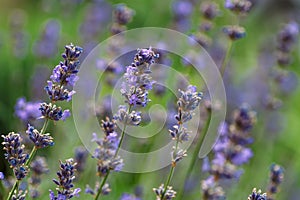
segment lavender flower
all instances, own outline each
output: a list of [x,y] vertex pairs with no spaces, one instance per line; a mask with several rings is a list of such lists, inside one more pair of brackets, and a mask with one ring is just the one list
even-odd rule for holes
[[298,37],[299,33],[299,25],[294,21],[290,21],[292,22],[287,23],[279,33],[278,32],[277,38],[278,44],[277,48],[282,52],[286,52],[286,53],[290,52],[296,41]]
[[65,62],[62,62],[54,68],[51,76],[50,77],[51,81],[46,82],[49,84],[45,87],[46,92],[49,96],[49,97],[52,102],[59,101],[70,101],[75,91],[67,91],[69,90],[63,88],[63,86],[74,86],[75,83],[78,79],[77,72],[78,74],[80,63],[78,59],[81,54],[83,51],[82,47],[75,46],[72,44],[65,46],[65,52],[61,55]]
[[223,32],[232,40],[237,40],[245,37],[246,36],[246,32],[244,28],[240,26],[236,26],[237,25],[233,26],[227,26],[223,28]]
[[4,140],[2,143],[6,152],[4,155],[6,160],[7,159],[9,163],[11,168],[13,168],[14,173],[17,180],[21,180],[22,179],[26,176],[28,172],[28,168],[25,164],[29,157],[29,155],[23,152],[25,147],[22,143],[22,139],[19,133],[10,132],[7,136],[2,135],[2,136]]
[[286,66],[290,64],[291,62],[290,53],[292,50],[296,41],[297,41],[299,33],[299,27],[297,23],[293,21],[291,21],[283,27],[283,29],[278,33],[277,38],[277,50],[278,48],[277,56],[277,63],[281,66]]
[[103,119],[101,125],[103,130],[105,134],[105,137],[101,139],[97,138],[97,136],[94,132],[93,136],[93,140],[91,140],[95,142],[99,145],[98,146],[95,150],[92,158],[96,158],[98,160],[97,167],[97,175],[101,177],[102,177],[106,176],[109,171],[112,170],[117,171],[121,170],[121,169],[123,165],[123,160],[118,156],[116,156],[117,149],[119,144],[119,139],[118,135],[115,131],[115,123],[114,121],[110,121],[107,117],[105,122]]
[[128,110],[126,106],[122,105],[120,105],[117,113],[114,117],[115,120],[118,120],[129,125],[133,125],[135,126],[139,125],[142,119],[141,116],[141,112],[133,111],[132,112],[128,114]]
[[[239,178],[243,171],[238,167],[248,162],[253,155],[252,150],[246,146],[250,144],[254,141],[250,136],[250,132],[256,120],[255,119],[256,116],[254,110],[253,112],[247,104],[243,104],[240,108],[234,111],[233,116],[233,122],[230,124],[226,123],[222,123],[219,128],[220,136],[213,149],[214,154],[209,171],[210,175],[206,180],[202,182],[202,189],[204,194],[208,191],[215,191],[215,189],[220,187],[218,180],[221,179],[235,179]],[[215,199],[213,194],[212,196],[206,198],[208,199]],[[213,188],[206,188],[210,186]]]
[[57,185],[56,191],[57,189],[57,196],[55,196],[54,192],[50,190],[50,194],[49,196],[51,200],[70,199],[74,197],[74,196],[79,197],[79,192],[81,191],[80,187],[73,190],[74,185],[72,183],[75,178],[74,174],[76,170],[75,167],[76,167],[76,163],[74,163],[73,159],[67,159],[64,163],[60,161],[60,171],[57,172],[58,180],[54,179],[53,178],[53,182]]
[[23,97],[18,99],[16,104],[15,107],[15,115],[24,122],[28,123],[27,122],[32,119],[36,119],[40,117],[41,117],[41,115],[38,111],[40,106],[40,102],[26,102],[26,99]]
[[203,16],[205,18],[209,20],[211,20],[215,18],[219,13],[220,12],[217,4],[213,2],[206,1],[206,2],[201,3],[201,5],[200,9]]
[[65,110],[63,111],[61,107],[57,107],[57,106],[51,103],[47,104],[48,103],[42,103],[40,106],[39,110],[41,111],[42,117],[43,118],[44,118],[56,121],[60,120],[64,120],[63,121],[70,116],[70,112],[69,110]]
[[249,12],[252,6],[252,5],[251,1],[247,0],[225,0],[225,8],[226,8],[236,13],[237,14],[245,14]]
[[125,4],[118,4],[114,10],[113,13],[114,17],[114,21],[117,23],[121,25],[125,25],[129,23],[132,19],[132,18],[135,13],[132,9],[128,8]]
[[156,195],[156,199],[159,200],[170,200],[176,197],[176,191],[173,190],[171,186],[168,186],[166,190],[165,189],[164,184],[162,184],[158,187],[160,188],[153,188],[153,192],[154,191]]
[[40,184],[41,182],[41,175],[49,172],[48,166],[44,157],[38,157],[40,156],[36,157],[34,161],[31,163],[30,168],[32,173],[30,179],[30,184],[36,186]]
[[191,1],[185,0],[177,0],[172,3],[172,10],[174,15],[174,19],[176,24],[176,28],[180,30],[181,31],[187,31],[190,26],[191,21],[190,18],[191,14],[192,16],[193,9],[193,5]]
[[134,10],[131,9],[124,4],[118,4],[115,8],[113,12],[113,19],[114,23],[112,24],[111,29],[112,34],[117,34],[122,32],[126,30],[126,25],[130,22],[131,22],[133,17],[135,13]]
[[75,150],[75,155],[74,159],[77,164],[76,167],[77,172],[83,172],[85,168],[86,160],[88,155],[88,151],[83,147],[77,147]]
[[282,182],[284,178],[284,171],[282,167],[276,164],[272,164],[270,168],[270,178],[269,182],[268,195],[269,195],[268,200],[275,200],[274,195],[279,192],[278,191],[279,186]]
[[[85,193],[93,195],[97,194],[97,193],[99,189],[99,183],[97,182],[95,187],[94,189],[90,188],[90,186],[88,185],[86,186]],[[102,188],[101,194],[106,195],[108,195],[111,191],[109,184],[106,183]]]
[[53,57],[56,53],[58,42],[60,35],[60,29],[61,29],[59,21],[55,20],[50,20],[48,21],[47,21],[43,30],[40,36],[40,37],[35,44],[33,49],[35,54],[41,57],[45,57],[48,58]]
[[124,75],[125,81],[122,86],[121,93],[126,99],[126,103],[133,106],[140,106],[145,107],[150,100],[148,97],[148,90],[151,90],[153,85],[154,81],[151,80],[151,76],[149,74],[151,73],[150,66],[152,64],[155,62],[155,58],[158,58],[158,54],[155,54],[150,47],[149,49],[138,49],[136,55],[135,53],[134,61],[131,65],[126,68],[126,72]]
[[0,180],[4,180],[5,176],[4,176],[3,172],[0,172]]
[[216,182],[212,176],[201,182],[201,187],[203,195],[203,199],[208,200],[225,200],[225,194],[222,187],[218,186],[218,184],[216,184]]
[[121,200],[142,200],[134,195],[125,193],[125,194],[122,195],[120,199]]
[[[176,141],[176,145],[173,147],[173,151],[171,152],[172,162],[171,168],[169,176],[172,177],[176,164],[186,156],[186,150],[180,149],[178,144],[184,141],[188,141],[189,135],[187,129],[183,126],[187,121],[191,120],[195,110],[199,105],[202,98],[202,93],[198,92],[196,86],[189,85],[185,91],[179,90],[180,96],[177,102],[178,107],[177,114],[174,116],[177,121],[177,125],[173,125],[173,129],[169,130],[172,139]],[[169,186],[171,179],[169,177],[167,181],[164,187],[163,183],[158,189],[154,188],[153,190],[157,196],[157,200],[164,200],[171,199],[175,197],[176,192],[171,189],[173,188]]]
[[54,144],[53,139],[50,135],[49,133],[43,134],[42,135],[39,131],[29,124],[28,123],[28,128],[26,132],[28,135],[30,139],[34,144],[36,148],[44,148],[49,146],[53,146]]
[[38,185],[40,184],[42,179],[41,178],[42,175],[48,173],[49,171],[46,161],[47,160],[43,157],[36,157],[36,159],[32,162],[30,166],[31,168],[31,175],[29,181],[30,184],[33,188],[30,189],[30,197],[33,198],[38,198],[40,197],[40,193],[37,189]]
[[16,190],[13,196],[12,196],[11,200],[25,200],[27,194],[27,190],[23,191],[25,190],[20,190],[19,189],[18,194]]
[[256,191],[258,190],[255,188],[254,187],[252,194],[249,195],[248,200],[267,200],[270,198],[267,198],[267,195],[268,194],[264,193],[262,195],[261,190]]
[[45,88],[45,90],[49,96],[49,97],[53,102],[56,101],[62,101],[66,100],[68,102],[72,99],[72,95],[76,93],[74,90],[70,91],[69,91],[62,86],[57,85],[53,85],[53,82],[49,81],[47,81],[47,85],[48,84]]

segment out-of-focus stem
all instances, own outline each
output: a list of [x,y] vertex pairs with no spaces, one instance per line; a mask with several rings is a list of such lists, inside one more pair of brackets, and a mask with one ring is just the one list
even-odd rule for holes
[[220,70],[221,75],[223,78],[225,71],[226,67],[228,64],[230,56],[232,50],[233,42],[232,40],[229,40],[229,43],[227,48],[226,53],[221,65]]

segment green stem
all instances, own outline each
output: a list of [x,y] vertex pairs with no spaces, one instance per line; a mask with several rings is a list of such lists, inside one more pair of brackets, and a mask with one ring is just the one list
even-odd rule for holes
[[11,199],[13,195],[15,190],[18,188],[19,184],[19,180],[17,180],[14,184],[7,198],[7,200],[11,200]]
[[230,56],[233,44],[232,40],[230,40],[227,48],[226,53],[221,66],[220,71],[222,78],[224,75],[226,67],[228,64],[228,63]]
[[189,165],[187,172],[184,179],[184,185],[182,189],[178,195],[178,199],[182,199],[182,198],[184,194],[184,190],[186,183],[190,176],[192,172],[194,166],[196,162],[198,156],[200,152],[201,147],[206,136],[211,119],[211,111],[208,111],[208,116],[206,120],[205,125],[202,130],[200,135],[200,139],[196,145],[195,149],[193,153],[192,158]]
[[1,200],[3,198],[4,200],[4,196],[1,195],[4,195],[6,193],[6,189],[5,189],[1,180],[0,181],[0,195],[1,193],[0,198]]
[[[171,166],[169,173],[169,174],[164,186],[164,189],[161,199],[165,199],[164,198],[167,188],[169,185],[173,176],[176,165],[176,164],[173,160]],[[173,154],[173,158],[175,153],[176,155],[176,153],[178,149],[178,147],[179,141],[177,137],[175,148]]]
[[[117,157],[119,151],[121,147],[122,143],[124,139],[125,132],[127,125],[127,118],[124,123],[123,129],[121,133],[120,140],[119,144],[114,157]],[[108,172],[102,181],[98,191],[94,199],[97,200],[101,195],[103,186],[104,186],[108,177],[110,173],[110,170],[108,170]],[[130,105],[127,111],[128,115],[131,111],[132,107],[132,105]]]

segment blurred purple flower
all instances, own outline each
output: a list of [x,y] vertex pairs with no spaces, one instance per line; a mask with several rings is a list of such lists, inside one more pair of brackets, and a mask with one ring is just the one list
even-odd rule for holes
[[41,102],[26,102],[26,101],[25,97],[22,97],[18,99],[16,104],[15,107],[15,115],[24,122],[26,123],[30,120],[36,119],[40,117],[41,117],[41,115],[39,111],[39,109]]

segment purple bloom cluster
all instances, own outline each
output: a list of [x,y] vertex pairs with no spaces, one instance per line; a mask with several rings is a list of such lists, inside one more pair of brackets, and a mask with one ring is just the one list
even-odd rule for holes
[[123,165],[123,160],[118,156],[116,154],[119,143],[119,139],[118,135],[115,131],[115,122],[110,120],[109,118],[106,118],[106,121],[102,120],[101,126],[105,134],[104,138],[97,138],[97,136],[94,132],[93,136],[93,140],[92,141],[96,142],[98,146],[95,150],[93,155],[93,159],[94,158],[98,160],[97,167],[97,175],[101,177],[102,177],[106,176],[109,171],[112,170],[117,171],[121,170],[121,169]]
[[45,134],[41,134],[39,131],[29,124],[28,123],[28,128],[26,132],[28,135],[30,139],[34,144],[36,148],[44,148],[49,146],[53,146],[54,144],[53,139],[50,135],[49,133]]
[[[178,108],[177,113],[175,117],[177,124],[173,126],[173,128],[169,130],[169,132],[173,140],[174,140],[178,143],[179,142],[181,143],[188,140],[189,138],[189,131],[182,125],[192,119],[192,116],[194,111],[199,105],[202,98],[202,94],[201,92],[197,92],[197,90],[196,86],[189,85],[186,90],[186,91],[179,90],[180,96],[177,102]],[[176,163],[180,161],[182,158],[186,156],[186,150],[183,150],[174,146],[174,149],[172,153],[172,165],[176,165]]]
[[46,82],[49,84],[45,87],[46,92],[48,93],[49,97],[52,102],[59,101],[70,101],[75,91],[69,91],[66,89],[64,89],[64,86],[74,86],[75,83],[78,79],[77,72],[78,74],[80,62],[79,61],[79,57],[83,50],[81,47],[75,46],[72,44],[65,46],[65,52],[61,55],[65,62],[60,62],[60,64],[55,67],[51,76],[50,77],[51,81]]
[[25,200],[27,193],[26,189],[25,191],[23,190],[19,190],[17,194],[17,192],[16,190],[11,199],[12,200]]
[[31,175],[29,181],[30,185],[32,186],[30,190],[30,197],[33,198],[38,198],[40,197],[40,193],[37,188],[40,184],[42,179],[41,178],[42,175],[48,173],[49,171],[46,161],[47,160],[43,157],[36,157],[36,159],[32,162],[30,166],[31,168]]
[[115,8],[113,12],[113,19],[114,23],[112,24],[111,29],[112,34],[117,34],[121,32],[126,30],[126,25],[131,22],[133,17],[135,13],[132,9],[128,7],[124,4],[118,4]]
[[218,4],[217,4],[213,2],[206,1],[202,3],[200,9],[202,14],[205,19],[210,20],[214,19],[217,15],[218,17],[220,10],[219,12]]
[[152,64],[156,61],[154,60],[160,56],[154,53],[151,48],[147,49],[138,49],[134,57],[134,62],[129,66],[127,66],[124,76],[125,81],[122,86],[121,93],[126,99],[126,103],[133,106],[140,106],[145,107],[150,100],[148,97],[148,90],[151,90],[154,82],[149,74],[151,73],[150,66]]
[[57,50],[58,43],[60,36],[60,29],[61,29],[59,21],[55,20],[51,20],[47,21],[43,30],[39,38],[34,46],[34,52],[37,56],[49,58],[55,55]]
[[88,150],[87,152],[86,148],[82,147],[77,147],[75,150],[75,154],[74,159],[77,164],[76,167],[77,172],[83,172],[85,167],[86,162],[88,155]]
[[64,120],[63,121],[71,115],[69,110],[65,110],[63,111],[61,107],[57,107],[56,105],[51,103],[47,104],[48,103],[42,103],[40,106],[39,110],[40,110],[43,117],[44,118],[56,121],[60,120]]
[[272,164],[270,168],[270,177],[268,191],[268,196],[269,194],[268,200],[275,200],[274,195],[279,192],[278,191],[279,186],[282,182],[284,178],[284,171],[282,167],[276,164]]
[[225,0],[225,8],[226,8],[236,13],[237,14],[244,14],[248,13],[251,9],[252,5],[251,1],[247,0]]
[[[202,182],[202,189],[204,192],[204,194],[208,192],[208,190],[215,191],[218,186],[218,179],[226,179],[239,178],[242,172],[238,167],[248,162],[253,155],[252,150],[246,146],[250,144],[254,141],[250,136],[250,132],[256,120],[256,113],[253,111],[251,111],[248,105],[244,104],[239,109],[234,111],[233,116],[233,121],[231,124],[225,123],[221,124],[219,131],[220,136],[213,149],[214,157],[211,163],[209,170],[210,175],[206,180]],[[209,184],[215,188],[207,188],[207,183],[212,181],[216,182],[212,184]],[[206,199],[214,199],[215,194],[211,192],[211,197]]]
[[126,193],[122,195],[120,199],[121,200],[141,200],[141,198],[137,197],[135,196],[137,195],[129,194]]
[[[171,153],[172,159],[172,163],[171,174],[175,167],[178,162],[183,159],[187,155],[185,150],[178,147],[178,144],[188,140],[189,138],[189,133],[187,129],[182,125],[191,120],[195,110],[199,105],[202,98],[202,93],[197,91],[196,86],[189,85],[185,91],[179,90],[180,96],[177,102],[178,107],[177,114],[175,114],[175,118],[177,122],[177,124],[173,126],[173,129],[169,130],[170,136],[171,134],[172,139],[176,141],[176,145],[173,147],[173,151]],[[170,178],[164,187],[163,183],[158,189],[154,188],[153,190],[156,194],[158,200],[169,200],[174,198],[176,193],[169,185]]]
[[53,178],[53,182],[57,185],[56,189],[58,193],[56,197],[54,193],[54,192],[50,190],[50,200],[64,200],[73,198],[74,196],[79,197],[79,192],[81,191],[80,187],[73,190],[74,185],[72,183],[75,178],[74,173],[75,175],[76,167],[76,163],[74,163],[73,159],[68,159],[64,162],[66,163],[60,162],[60,171],[57,172],[58,180],[54,179]]
[[244,28],[240,26],[235,25],[233,26],[226,26],[223,28],[223,32],[232,40],[234,41],[235,40],[241,39],[245,37],[246,36],[246,32]]
[[25,147],[22,143],[22,139],[19,133],[10,132],[7,136],[2,135],[2,136],[4,140],[2,143],[6,152],[4,155],[6,160],[7,159],[9,163],[11,168],[13,168],[14,173],[17,180],[21,180],[22,179],[26,176],[28,172],[28,168],[25,164],[29,157],[29,155],[23,152]]
[[131,113],[128,113],[128,110],[126,106],[125,105],[121,105],[120,104],[119,109],[116,115],[114,115],[114,119],[117,120],[118,120],[127,124],[136,126],[139,125],[142,119],[141,114],[141,112],[135,111],[131,111]]
[[177,0],[173,2],[172,7],[173,12],[174,16],[175,23],[177,30],[182,31],[187,31],[190,27],[191,22],[190,17],[192,15],[193,9],[193,2],[189,0]]
[[153,188],[153,190],[156,195],[156,200],[170,200],[176,197],[176,191],[173,190],[171,186],[168,186],[166,190],[165,189],[164,184],[162,184],[158,187],[160,188]]
[[[99,189],[99,184],[97,181],[95,188],[93,189],[88,185],[86,186],[85,193],[93,195],[96,195]],[[106,195],[108,195],[111,191],[109,184],[105,183],[103,187],[102,188],[101,194]]]
[[15,107],[15,115],[24,122],[26,123],[30,120],[36,119],[40,117],[41,117],[41,115],[39,111],[40,103],[41,102],[26,102],[26,99],[23,97],[18,99],[16,104]]
[[287,23],[279,33],[278,32],[277,39],[277,50],[278,48],[277,57],[277,63],[281,66],[285,66],[289,65],[291,61],[290,54],[294,46],[294,45],[298,38],[299,32],[299,25],[294,21],[290,21],[292,22]]
[[267,194],[265,193],[262,194],[261,190],[256,191],[258,190],[255,188],[254,187],[252,194],[251,193],[248,197],[248,200],[267,200],[270,198],[267,198]]

